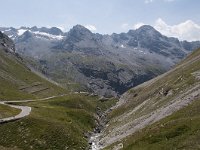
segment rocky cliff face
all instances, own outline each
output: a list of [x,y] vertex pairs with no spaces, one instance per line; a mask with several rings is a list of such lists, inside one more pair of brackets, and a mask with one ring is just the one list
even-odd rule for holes
[[35,27],[29,28],[24,27],[19,29],[7,28],[1,28],[1,30],[13,38],[16,44],[17,52],[26,57],[33,58],[35,62],[39,64],[38,69],[54,80],[66,86],[75,82],[77,82],[85,86],[92,91],[99,95],[110,97],[111,96],[116,96],[135,86],[160,74],[170,69],[175,64],[178,62],[194,49],[200,46],[200,42],[194,42],[180,41],[175,38],[169,38],[161,34],[152,27],[146,25],[136,30],[131,30],[127,33],[107,35],[95,34],[90,31],[81,25],[76,25],[68,32],[64,33],[57,28],[39,28]]
[[0,46],[1,50],[2,48],[7,51],[15,53],[15,46],[12,40],[6,35],[1,32],[0,33]]

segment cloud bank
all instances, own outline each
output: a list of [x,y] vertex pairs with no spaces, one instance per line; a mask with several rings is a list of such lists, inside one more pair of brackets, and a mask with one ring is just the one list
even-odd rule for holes
[[154,28],[159,31],[163,34],[167,36],[175,37],[181,39],[179,40],[195,41],[200,40],[200,25],[199,25],[194,22],[190,20],[188,20],[179,24],[175,25],[169,25],[160,18],[158,19],[157,19],[155,23]]
[[97,28],[93,25],[86,25],[85,28],[86,28],[93,32],[97,31]]
[[[196,41],[200,41],[200,25],[199,25],[191,20],[187,20],[184,22],[174,25],[170,25],[166,23],[163,19],[159,18],[159,20],[158,18],[152,26],[164,35],[168,36],[169,37],[175,37],[179,39],[179,40]],[[146,23],[144,23],[141,22],[136,24],[131,28],[136,29],[140,27]]]
[[143,23],[141,22],[138,23],[136,23],[133,27],[133,29],[137,29],[146,24]]

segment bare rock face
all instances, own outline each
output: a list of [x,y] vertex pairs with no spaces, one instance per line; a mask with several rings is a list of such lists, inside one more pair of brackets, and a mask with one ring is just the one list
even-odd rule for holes
[[6,35],[1,32],[0,33],[0,48],[2,48],[7,51],[15,53],[15,46],[13,41]]

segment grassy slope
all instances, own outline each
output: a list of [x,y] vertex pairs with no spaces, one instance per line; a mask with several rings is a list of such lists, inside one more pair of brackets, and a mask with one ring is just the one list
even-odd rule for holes
[[20,110],[14,108],[8,107],[10,106],[0,105],[0,119],[10,117],[16,115],[20,113]]
[[125,146],[124,149],[129,150],[135,149],[150,150],[161,149],[165,150],[174,149],[200,149],[200,108],[200,99],[197,100],[190,105],[185,108],[182,109],[170,116],[146,128],[139,132],[138,132],[132,136],[128,137],[124,143]]
[[[124,113],[124,109],[125,110],[127,111],[132,109],[140,104],[146,100],[150,98],[157,98],[154,100],[164,99],[168,101],[173,97],[164,97],[161,95],[157,96],[157,95],[161,90],[163,87],[163,91],[168,91],[172,90],[174,93],[173,95],[175,96],[187,87],[191,86],[197,82],[196,78],[190,73],[192,73],[199,70],[200,68],[200,60],[198,60],[187,66],[184,66],[174,70],[173,72],[159,79],[154,83],[149,86],[150,85],[139,86],[128,91],[128,103],[123,105],[117,109],[113,111],[111,115],[109,116],[112,118],[120,115]],[[185,63],[197,56],[200,56],[200,49],[196,51],[192,53],[192,54],[179,64],[176,66],[178,67],[184,63]]]
[[92,130],[95,126],[95,120],[94,115],[96,111],[97,106],[103,109],[106,109],[111,106],[114,100],[111,103],[110,101],[100,102],[97,97],[92,97],[76,94],[78,95],[70,95],[60,98],[55,98],[51,100],[41,102],[37,102],[25,103],[25,105],[31,106],[33,109],[31,115],[21,120],[1,125],[0,128],[1,137],[0,140],[0,145],[5,148],[6,147],[10,148],[15,147],[27,150],[34,149],[58,149],[60,150],[69,148],[70,149],[85,149],[88,145],[87,140],[84,136],[85,133]]
[[[198,109],[200,105],[200,98],[190,105],[182,109],[168,117],[152,125],[147,127],[141,131],[129,136],[121,141],[124,145],[124,149],[188,149],[200,149],[199,137],[200,139],[200,109]],[[159,79],[151,85],[145,85],[131,89],[128,95],[128,99],[127,103],[115,110],[109,115],[111,119],[119,116],[131,110],[148,99],[149,99],[148,106],[144,106],[138,110],[135,114],[131,116],[122,122],[116,122],[110,125],[110,127],[106,130],[108,130],[115,126],[121,125],[143,114],[150,112],[172,100],[177,95],[183,92],[187,87],[192,87],[200,82],[191,73],[195,72],[200,70],[200,58],[199,60],[200,53],[200,49],[193,53],[183,61],[177,65],[178,68],[173,70],[172,72],[165,76]],[[172,91],[173,95],[167,96],[158,93],[163,89],[163,93],[167,92]],[[149,105],[149,104],[153,104],[157,101],[156,105]],[[191,61],[196,58],[198,58],[194,61]]]
[[[11,100],[13,100],[33,98],[48,97],[48,96],[61,94],[66,92],[66,90],[54,85],[31,72],[21,61],[11,54],[4,52],[6,51],[0,50],[0,85],[1,83],[0,90],[0,99]],[[39,89],[45,89],[43,90],[39,91],[41,90]]]
[[[0,125],[0,149],[28,149],[26,150],[35,149],[73,149],[84,149],[88,146],[87,139],[84,134],[92,130],[96,126],[95,117],[97,107],[101,107],[102,111],[110,107],[116,100],[102,102],[98,100],[98,97],[85,96],[83,95],[78,94],[74,95],[70,95],[63,97],[56,98],[46,101],[31,102],[19,104],[22,105],[28,105],[32,107],[31,115],[20,120]],[[61,88],[32,73],[23,63],[23,62],[11,54],[0,50],[0,100],[15,100],[32,99],[57,95],[65,93],[69,93],[69,91]],[[17,110],[0,105],[0,117],[6,117],[17,113]],[[41,88],[47,88],[47,90],[32,93],[30,92]]]

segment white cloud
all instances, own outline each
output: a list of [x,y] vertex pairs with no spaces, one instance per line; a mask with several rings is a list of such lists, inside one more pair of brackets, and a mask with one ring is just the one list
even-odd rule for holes
[[136,23],[133,27],[133,29],[137,29],[146,24],[143,23],[141,22],[138,23]]
[[60,26],[56,27],[58,28],[64,32],[66,31],[65,27]]
[[129,24],[127,23],[123,23],[121,26],[122,29],[128,29],[129,28]]
[[93,32],[97,31],[97,28],[93,25],[86,25],[85,28],[86,28]]
[[[174,25],[169,25],[164,21],[160,18],[159,19],[158,18],[152,26],[154,26],[153,27],[164,35],[165,35],[169,37],[175,37],[179,39],[179,40],[196,41],[200,41],[200,25],[190,20],[185,20],[187,21]],[[133,29],[137,29],[146,24],[144,23],[140,22],[133,25]]]
[[181,40],[193,41],[200,40],[200,25],[199,25],[194,22],[190,20],[188,20],[179,24],[175,25],[169,25],[164,21],[160,18],[158,19],[157,19],[155,23],[154,28],[163,34],[167,36],[175,37],[180,39]]

